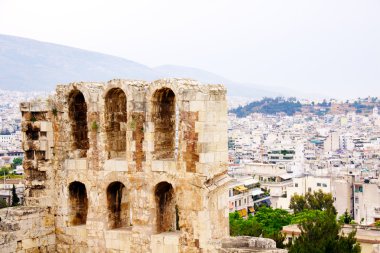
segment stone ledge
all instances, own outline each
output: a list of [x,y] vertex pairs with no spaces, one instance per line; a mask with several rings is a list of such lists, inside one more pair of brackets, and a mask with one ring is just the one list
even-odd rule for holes
[[289,252],[287,250],[279,249],[261,249],[243,248],[231,248],[227,249],[221,249],[220,248],[219,253],[285,253]]
[[279,253],[286,253],[288,250],[281,249],[277,249],[275,241],[271,239],[246,236],[239,236],[237,237],[231,237],[225,238],[221,240],[221,249],[218,251],[221,253],[249,253],[258,252]]
[[105,235],[105,239],[106,249],[109,250],[113,250],[119,252],[130,252],[130,240],[132,233],[132,228],[128,227],[129,228],[121,228],[109,230],[105,230],[104,237]]
[[152,163],[152,167],[151,165],[152,172],[175,172],[176,170],[177,163],[174,159],[172,160],[153,160]]
[[81,158],[79,159],[66,159],[64,163],[64,168],[68,170],[87,170],[88,166],[88,163],[86,158]]
[[151,245],[152,253],[178,253],[179,251],[179,239],[182,233],[178,232],[164,232],[166,233],[154,234],[156,235],[151,235]]
[[105,161],[104,166],[104,170],[107,171],[128,171],[128,164],[127,160],[118,158],[114,158],[116,159],[110,159]]

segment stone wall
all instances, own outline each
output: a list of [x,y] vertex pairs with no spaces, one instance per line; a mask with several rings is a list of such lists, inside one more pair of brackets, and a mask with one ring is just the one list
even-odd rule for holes
[[57,86],[56,95],[43,103],[25,103],[20,107],[23,115],[24,148],[28,155],[24,165],[28,174],[27,205],[48,208],[55,214],[57,252],[78,251],[160,252],[160,244],[173,252],[196,252],[212,250],[211,241],[228,235],[227,190],[228,179],[227,174],[227,113],[226,92],[222,85],[201,85],[193,80],[168,79],[147,83],[142,81],[114,80],[107,83],[75,83]]
[[246,236],[240,236],[236,237],[231,237],[221,240],[221,248],[219,249],[219,253],[251,253],[255,252],[268,253],[287,253],[287,250],[283,249],[277,249],[275,241],[271,239],[265,238],[258,238]]
[[24,253],[29,252],[55,252],[56,240],[54,222],[54,216],[50,211],[52,210],[36,207],[14,207],[8,208],[0,209],[0,252],[4,253],[11,252],[20,252]]
[[22,115],[21,129],[23,133],[22,146],[25,152],[23,163],[25,174],[26,183],[25,196],[25,204],[28,206],[37,206],[53,208],[56,206],[55,187],[55,171],[53,168],[53,158],[55,154],[54,149],[54,134],[53,123],[55,111],[51,100],[38,100],[27,103],[21,103],[20,107]]

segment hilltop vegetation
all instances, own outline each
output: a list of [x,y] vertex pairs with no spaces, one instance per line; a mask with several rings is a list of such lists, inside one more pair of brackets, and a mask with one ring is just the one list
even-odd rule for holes
[[278,97],[276,98],[264,98],[261,100],[252,102],[244,106],[240,106],[235,109],[233,109],[229,112],[235,113],[239,117],[245,117],[250,114],[255,112],[260,113],[267,114],[271,114],[284,113],[290,116],[301,110],[302,106],[300,102],[295,99],[297,98],[288,98]]
[[380,102],[377,97],[357,98],[355,101],[337,102],[333,100],[328,101],[324,100],[318,103],[313,102],[305,104],[301,104],[295,97],[286,98],[282,97],[270,98],[266,97],[259,101],[254,101],[244,106],[240,106],[237,108],[230,110],[231,113],[235,113],[239,118],[245,117],[252,113],[259,113],[273,115],[279,113],[283,113],[289,116],[293,115],[297,112],[309,113],[321,116],[328,114],[344,114],[349,112],[353,112],[357,114],[367,115],[371,113],[374,107],[380,107]]

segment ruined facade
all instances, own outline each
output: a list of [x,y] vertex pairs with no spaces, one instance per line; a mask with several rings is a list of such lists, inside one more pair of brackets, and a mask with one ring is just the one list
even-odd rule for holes
[[47,101],[34,102],[22,104],[22,128],[24,132],[25,168],[27,175],[26,205],[48,208],[54,217],[56,251],[61,252],[204,252],[215,252],[215,241],[228,236],[227,189],[227,113],[226,92],[222,85],[200,85],[193,80],[169,79],[149,83],[141,81],[115,80],[105,83],[75,83],[57,86],[56,95]]
[[25,206],[0,210],[0,252],[85,252],[170,253],[253,252],[278,252],[273,240],[258,238],[229,238],[229,230],[227,205],[228,201],[227,150],[227,114],[226,91],[222,85],[201,85],[193,80],[175,79],[166,79],[149,83],[141,81],[115,80],[105,83],[74,83],[66,85],[58,85],[55,96],[43,101],[35,101],[21,104],[24,158],[26,178]]

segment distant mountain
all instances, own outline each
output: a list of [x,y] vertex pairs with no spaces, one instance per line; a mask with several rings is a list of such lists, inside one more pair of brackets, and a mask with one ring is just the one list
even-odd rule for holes
[[218,75],[201,69],[189,67],[173,65],[163,65],[153,68],[153,70],[154,70],[160,74],[160,75],[168,77],[189,78],[194,78],[194,77],[201,82],[208,83],[218,83],[222,84],[227,83],[232,83],[231,81],[223,77]]
[[272,89],[277,91],[276,92],[250,84],[243,84],[234,82],[216,74],[205,71],[200,69],[173,65],[165,65],[153,68],[122,58],[70,47],[23,38],[5,35],[0,35],[0,88],[8,90],[29,91],[49,91],[54,90],[55,86],[60,83],[67,83],[77,81],[106,81],[117,78],[128,79],[137,79],[150,81],[158,78],[173,77],[191,78],[206,83],[220,83],[226,85],[229,96],[239,96],[255,98],[270,97],[282,95],[289,95],[289,92],[281,92],[281,89]]
[[4,89],[25,91],[36,90],[53,90],[58,83],[66,83],[76,81],[105,81],[116,78],[123,78],[152,80],[160,77],[153,70],[148,67],[141,64],[118,57],[103,54],[59,45],[11,36],[0,35],[0,87]]
[[153,69],[160,74],[165,77],[170,77],[191,78],[195,79],[201,82],[208,83],[216,83],[223,84],[227,87],[229,96],[241,96],[254,98],[258,99],[264,97],[273,97],[277,96],[286,95],[278,89],[272,89],[280,91],[276,92],[263,88],[253,84],[245,84],[232,81],[214,73],[209,72],[201,69],[182,66],[172,65],[163,65],[157,67]]

